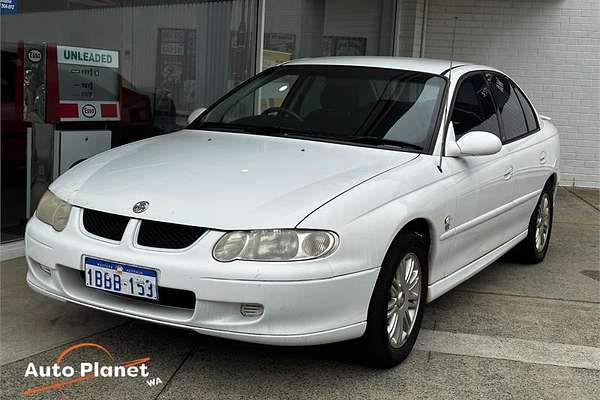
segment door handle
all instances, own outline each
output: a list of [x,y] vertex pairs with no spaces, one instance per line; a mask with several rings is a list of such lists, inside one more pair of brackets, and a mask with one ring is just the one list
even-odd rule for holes
[[545,164],[546,160],[546,152],[544,151],[542,151],[539,156],[540,165],[541,164]]
[[513,168],[511,165],[506,171],[504,174],[504,179],[506,180],[510,180],[512,178],[513,172]]

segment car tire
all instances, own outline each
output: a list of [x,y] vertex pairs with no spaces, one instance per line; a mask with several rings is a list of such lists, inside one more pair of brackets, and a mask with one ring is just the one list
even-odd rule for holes
[[[421,326],[427,291],[427,250],[423,238],[420,234],[412,232],[402,232],[396,238],[385,256],[370,302],[365,333],[359,341],[361,359],[364,363],[381,368],[388,368],[398,365],[407,357],[414,345]],[[406,280],[407,270],[412,271]],[[405,332],[405,325],[410,325]]]
[[542,192],[529,222],[528,231],[528,235],[522,242],[517,245],[516,252],[518,260],[524,263],[531,264],[536,264],[541,262],[545,257],[549,245],[552,228],[553,212],[553,188],[547,185]]

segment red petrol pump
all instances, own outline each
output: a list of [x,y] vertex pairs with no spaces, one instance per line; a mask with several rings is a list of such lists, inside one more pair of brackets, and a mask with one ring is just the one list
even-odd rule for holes
[[18,51],[19,62],[22,67],[22,104],[23,120],[31,123],[27,136],[27,217],[31,216],[41,196],[53,180],[76,164],[94,155],[111,148],[112,136],[112,129],[121,119],[121,97],[122,91],[119,67],[119,51],[87,48],[49,44],[30,44],[20,43]]

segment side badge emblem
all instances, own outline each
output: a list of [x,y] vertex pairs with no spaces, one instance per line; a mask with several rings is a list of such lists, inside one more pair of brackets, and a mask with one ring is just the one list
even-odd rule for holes
[[149,208],[149,202],[147,201],[140,201],[135,204],[132,209],[134,213],[141,213],[145,211]]
[[447,216],[444,221],[445,229],[445,231],[447,231],[451,229],[452,222],[452,218],[451,216]]

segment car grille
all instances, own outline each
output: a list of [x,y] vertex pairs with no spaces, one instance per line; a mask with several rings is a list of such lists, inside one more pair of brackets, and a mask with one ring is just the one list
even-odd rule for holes
[[83,224],[86,231],[97,236],[117,241],[121,240],[126,227],[129,221],[128,217],[89,209],[85,209],[83,213]]
[[[207,228],[146,220],[141,220],[141,224],[138,233],[137,242],[140,246],[167,249],[184,249],[196,242],[207,230]],[[86,231],[100,237],[117,241],[121,240],[130,218],[125,216],[117,215],[89,209],[84,209],[83,214],[83,224]]]
[[[143,298],[120,293],[110,292],[105,293],[116,296],[128,298],[134,300],[166,306],[188,309],[192,310],[195,308],[196,300],[194,292],[186,290],[176,289],[157,286],[157,292],[158,300],[148,299]],[[80,275],[85,287],[85,272],[80,270]]]
[[206,228],[168,223],[143,220],[138,233],[137,243],[142,246],[149,247],[171,249],[183,249],[193,244],[206,230]]

